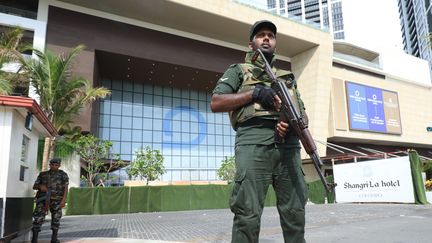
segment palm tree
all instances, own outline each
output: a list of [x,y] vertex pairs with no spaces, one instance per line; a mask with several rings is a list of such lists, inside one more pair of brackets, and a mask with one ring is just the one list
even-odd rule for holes
[[19,28],[14,28],[6,31],[0,35],[0,95],[6,95],[11,93],[13,88],[13,81],[20,79],[20,75],[13,73],[2,70],[6,64],[16,61],[18,56],[20,55],[19,48],[20,50],[20,42],[23,35],[23,30]]
[[[72,120],[84,106],[92,102],[98,98],[103,98],[111,92],[107,89],[102,87],[94,88],[89,80],[78,77],[73,77],[71,71],[71,65],[75,57],[84,49],[84,45],[79,45],[72,50],[69,54],[63,55],[57,55],[48,49],[45,53],[37,50],[31,49],[37,57],[33,59],[19,58],[21,65],[20,71],[26,74],[35,90],[35,92],[40,98],[40,105],[42,109],[59,133],[73,129],[71,128]],[[42,170],[47,168],[48,157],[52,155],[54,144],[54,140],[50,138],[46,138],[45,145],[48,151],[44,150],[44,154],[42,166]]]
[[10,93],[12,89],[11,85],[9,81],[9,80],[6,79],[2,77],[0,77],[0,95],[5,95]]

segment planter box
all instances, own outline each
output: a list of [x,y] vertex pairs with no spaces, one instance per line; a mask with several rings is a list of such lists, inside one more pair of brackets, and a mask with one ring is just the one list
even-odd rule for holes
[[[154,181],[149,181],[149,185],[145,186],[145,181],[125,181],[125,186],[121,187],[94,187],[70,188],[68,196],[68,200],[67,215],[82,215],[103,214],[126,213],[151,212],[174,211],[192,210],[215,209],[229,208],[229,199],[232,192],[233,184],[228,184],[224,181],[220,181],[201,185],[201,182],[191,181],[177,183],[180,185],[166,185],[170,182]],[[308,183],[310,201],[314,203],[324,203],[326,194],[320,180]],[[275,206],[277,201],[275,193],[272,187],[270,187],[264,204],[266,206]],[[328,202],[334,202],[334,195],[330,194],[327,198]]]
[[124,182],[124,186],[128,187],[129,185],[129,187],[133,186],[131,187],[136,186],[146,186],[147,182],[146,184],[146,181],[142,180],[135,180],[133,181],[129,180],[125,180]]
[[432,204],[432,191],[426,191],[426,193],[427,201]]

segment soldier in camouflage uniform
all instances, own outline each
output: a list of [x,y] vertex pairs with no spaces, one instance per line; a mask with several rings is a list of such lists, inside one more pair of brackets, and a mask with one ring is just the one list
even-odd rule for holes
[[[301,164],[299,139],[285,122],[278,121],[281,100],[270,87],[271,83],[263,68],[263,60],[260,55],[254,62],[251,57],[258,48],[262,51],[278,79],[285,79],[295,99],[299,110],[303,112],[304,106],[297,90],[291,72],[278,69],[273,66],[275,61],[274,53],[276,45],[276,26],[270,21],[263,20],[255,23],[250,30],[249,52],[246,54],[245,63],[231,65],[218,81],[213,91],[211,102],[211,109],[215,112],[229,112],[232,125],[236,131],[235,152],[236,171],[235,182],[230,200],[230,207],[234,215],[232,234],[232,242],[241,243],[253,243],[259,241],[260,222],[266,195],[271,183],[276,193],[278,210],[285,243],[305,243],[304,235],[305,225],[305,206],[307,199],[307,189]],[[284,138],[284,143],[275,143],[275,133]]]
[[33,219],[34,217],[32,232],[33,232],[32,243],[37,243],[38,234],[41,230],[41,226],[49,209],[52,217],[51,224],[52,234],[51,243],[57,243],[61,242],[57,238],[58,231],[60,224],[60,219],[62,216],[62,209],[65,205],[68,189],[69,179],[67,173],[59,169],[61,163],[61,159],[55,158],[50,160],[50,169],[39,174],[34,184],[33,189],[38,190],[36,196],[36,206],[33,213]]

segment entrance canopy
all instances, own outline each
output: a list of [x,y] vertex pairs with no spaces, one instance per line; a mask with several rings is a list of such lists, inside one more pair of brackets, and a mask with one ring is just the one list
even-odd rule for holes
[[[393,158],[407,156],[409,151],[413,149],[417,151],[421,160],[424,161],[432,160],[432,148],[424,148],[416,147],[400,146],[378,145],[372,144],[352,143],[330,142],[325,142],[327,143],[317,141],[318,145],[319,144],[325,145],[327,147],[326,156],[322,157],[323,162],[328,165],[335,164],[345,163],[356,162],[380,159]],[[309,161],[304,161],[307,163]]]

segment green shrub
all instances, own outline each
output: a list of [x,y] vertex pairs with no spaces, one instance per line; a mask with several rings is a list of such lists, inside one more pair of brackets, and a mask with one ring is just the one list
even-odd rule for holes
[[229,156],[231,157],[225,157],[222,161],[221,167],[218,169],[217,174],[220,179],[228,181],[228,183],[229,183],[233,182],[235,175],[236,171],[235,164],[235,157],[233,156]]
[[127,172],[130,178],[135,177],[139,177],[142,181],[143,177],[147,179],[147,185],[149,181],[158,180],[159,176],[165,173],[165,169],[163,164],[164,158],[162,154],[161,154],[159,150],[153,150],[147,146],[136,151],[135,152],[135,157],[130,166]]

